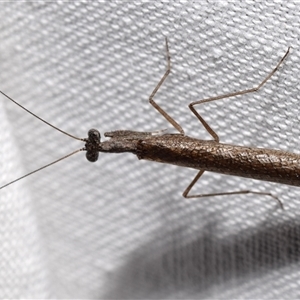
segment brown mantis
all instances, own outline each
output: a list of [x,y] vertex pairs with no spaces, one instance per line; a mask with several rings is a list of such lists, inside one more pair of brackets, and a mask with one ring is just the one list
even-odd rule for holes
[[2,91],[0,93],[32,115],[55,129],[75,139],[85,142],[84,147],[0,187],[1,189],[19,180],[58,162],[80,151],[86,151],[86,156],[89,161],[94,162],[98,159],[99,152],[113,153],[130,152],[136,155],[139,159],[143,159],[197,169],[198,173],[183,193],[184,198],[253,193],[254,194],[271,196],[283,207],[278,198],[270,193],[266,192],[259,192],[247,190],[221,193],[191,195],[190,191],[205,171],[209,171],[231,175],[245,177],[291,185],[300,186],[300,155],[278,150],[246,147],[219,143],[219,137],[195,109],[196,105],[219,100],[258,91],[271,77],[277,70],[289,53],[290,47],[275,67],[257,87],[197,101],[190,103],[189,108],[213,138],[213,140],[201,140],[186,136],[181,126],[164,110],[154,101],[154,97],[159,89],[166,79],[170,72],[170,58],[167,38],[166,41],[167,68],[163,76],[149,97],[149,103],[179,132],[175,134],[170,134],[163,131],[155,132],[143,132],[123,130],[107,132],[103,135],[111,139],[100,142],[101,135],[97,129],[88,130],[88,138],[78,138],[56,127],[42,119],[22,106]]

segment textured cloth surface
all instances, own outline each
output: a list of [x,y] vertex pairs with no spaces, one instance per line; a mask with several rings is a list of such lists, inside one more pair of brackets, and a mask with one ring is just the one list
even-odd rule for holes
[[[0,298],[83,298],[142,299],[146,298],[211,299],[291,299],[300,297],[299,263],[300,249],[300,188],[208,173],[195,186],[195,192],[206,193],[248,189],[272,192],[284,202],[285,210],[281,211],[271,198],[257,195],[237,195],[187,200],[180,195],[196,174],[196,170],[138,160],[131,154],[100,154],[99,161],[94,164],[87,162],[82,152],[0,191]],[[52,124],[76,136],[85,137],[89,128],[98,128],[102,133],[120,129],[153,131],[172,127],[148,104],[148,98],[166,69],[165,36],[169,38],[172,72],[155,98],[162,107],[181,124],[187,135],[204,139],[211,139],[187,107],[190,101],[254,87],[273,69],[290,45],[293,51],[269,82],[257,93],[210,103],[197,108],[225,143],[280,149],[299,153],[300,5],[291,1],[195,2],[139,2],[110,1],[106,2],[14,2],[0,3],[0,89],[29,109]],[[0,167],[0,186],[81,147],[80,143],[48,127],[1,96],[0,101]]]

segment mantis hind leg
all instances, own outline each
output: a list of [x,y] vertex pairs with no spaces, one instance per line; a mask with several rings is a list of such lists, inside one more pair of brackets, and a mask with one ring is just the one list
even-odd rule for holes
[[270,193],[266,192],[262,192],[247,190],[236,191],[230,192],[213,193],[207,194],[203,194],[189,195],[189,193],[195,184],[203,174],[206,170],[200,170],[188,186],[183,193],[183,197],[188,198],[198,198],[212,196],[222,196],[226,195],[245,194],[254,194],[268,196],[272,197],[278,204],[281,209],[284,209],[282,202],[277,197]]
[[277,64],[275,68],[262,80],[260,84],[253,88],[239,91],[218,96],[212,97],[206,99],[195,101],[189,104],[190,109],[197,118],[200,121],[207,131],[213,138],[216,142],[219,142],[219,138],[215,131],[214,131],[195,109],[194,106],[200,104],[208,102],[215,101],[223,99],[246,94],[255,92],[259,90],[274,74],[279,68],[287,56],[290,50],[290,46],[285,54]]

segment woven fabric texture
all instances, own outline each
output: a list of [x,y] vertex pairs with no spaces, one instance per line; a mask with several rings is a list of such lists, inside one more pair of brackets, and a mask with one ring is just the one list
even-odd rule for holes
[[[138,160],[131,154],[100,154],[97,163],[87,163],[84,153],[80,153],[0,191],[0,298],[113,299],[294,299],[300,297],[299,265],[300,247],[300,189],[295,187],[208,173],[195,186],[194,192],[209,193],[242,190],[268,191],[278,196],[284,204],[285,210],[280,210],[273,198],[255,195],[238,195],[186,200],[180,195],[196,174],[196,170]],[[149,96],[165,71],[166,66],[165,37],[168,37],[171,57],[171,74],[156,96],[157,101],[184,129],[187,135],[203,139],[212,139],[187,107],[191,101],[254,87],[271,71],[290,46],[292,51],[278,71],[259,92],[205,104],[197,108],[225,143],[279,149],[299,153],[300,3],[289,1],[248,1],[232,2],[222,1],[158,2],[154,1],[60,2],[38,2],[0,2],[0,89],[46,121],[74,135],[84,138],[91,127],[99,129],[104,140],[104,132],[121,129],[151,131],[172,128],[148,103]],[[0,186],[83,146],[78,142],[45,125],[1,96],[0,101]]]

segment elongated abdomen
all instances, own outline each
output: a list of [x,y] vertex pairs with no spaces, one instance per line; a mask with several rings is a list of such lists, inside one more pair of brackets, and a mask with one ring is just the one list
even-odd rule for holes
[[142,140],[138,143],[138,147],[137,155],[139,159],[144,159],[198,169],[203,169],[214,172],[262,180],[275,182],[292,185],[300,186],[300,155],[278,150],[274,150],[259,148],[253,148],[217,143],[213,141],[205,141],[179,135],[164,135],[147,140]]

